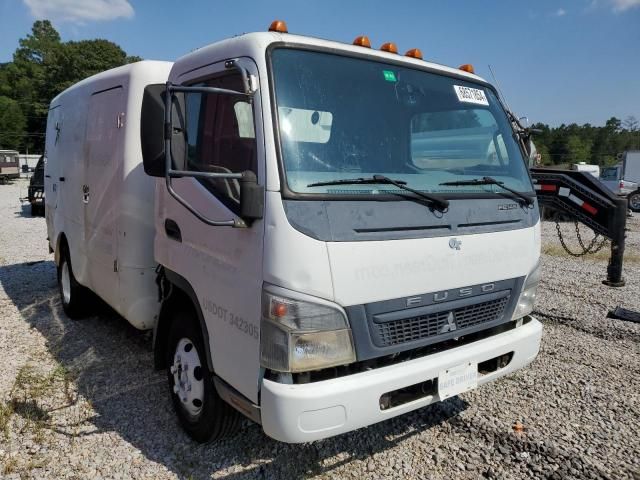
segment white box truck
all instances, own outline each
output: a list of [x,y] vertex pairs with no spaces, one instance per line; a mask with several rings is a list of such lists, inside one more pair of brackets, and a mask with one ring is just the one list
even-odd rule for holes
[[288,34],[282,22],[274,22],[269,32],[247,34],[210,45],[170,63],[144,61],[99,74],[68,89],[51,102],[46,139],[46,212],[49,240],[57,264],[62,305],[69,316],[85,315],[88,289],[98,295],[138,329],[153,329],[156,367],[166,368],[170,394],[183,428],[199,442],[218,438],[234,428],[240,413],[260,424],[267,435],[284,442],[303,442],[329,437],[378,422],[476,388],[526,366],[538,353],[542,328],[532,313],[539,275],[540,221],[525,154],[494,88],[472,72],[470,65],[458,70],[424,61],[416,48],[401,56],[392,42],[372,50],[367,37],[358,37],[353,45]]

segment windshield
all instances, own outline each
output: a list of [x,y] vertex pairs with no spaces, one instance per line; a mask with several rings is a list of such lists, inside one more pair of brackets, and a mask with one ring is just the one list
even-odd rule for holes
[[280,48],[272,51],[272,63],[282,157],[288,188],[296,193],[373,195],[397,190],[394,186],[369,184],[309,186],[314,183],[381,175],[405,182],[412,189],[433,193],[496,192],[500,190],[494,185],[444,186],[440,183],[490,176],[514,190],[530,192],[532,188],[522,153],[515,140],[507,117],[494,93],[480,84],[381,62],[312,51]]

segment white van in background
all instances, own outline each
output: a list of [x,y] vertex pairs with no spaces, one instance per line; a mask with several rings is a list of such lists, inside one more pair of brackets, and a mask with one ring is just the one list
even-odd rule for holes
[[308,442],[360,428],[465,392],[524,367],[537,356],[543,327],[532,315],[539,277],[540,219],[523,149],[494,87],[474,74],[471,65],[452,68],[424,61],[416,48],[401,56],[391,42],[374,51],[365,36],[349,44],[287,34],[284,22],[274,22],[269,32],[242,35],[193,51],[172,64],[146,61],[104,72],[71,87],[52,101],[47,125],[46,212],[50,246],[55,252],[62,303],[68,315],[81,316],[90,289],[139,329],[154,328],[155,367],[166,368],[170,395],[183,428],[198,442],[219,438],[236,427],[239,412],[261,425],[267,435],[285,442]]
[[51,102],[47,123],[45,177],[45,208],[48,233],[58,266],[64,311],[71,317],[80,316],[84,311],[82,302],[72,302],[73,297],[88,299],[83,290],[88,289],[94,292],[137,328],[148,329],[153,327],[159,310],[158,293],[154,282],[156,264],[153,253],[154,219],[154,181],[143,171],[140,142],[140,114],[144,89],[149,83],[166,82],[172,63],[144,61],[110,70],[80,82],[64,91]]

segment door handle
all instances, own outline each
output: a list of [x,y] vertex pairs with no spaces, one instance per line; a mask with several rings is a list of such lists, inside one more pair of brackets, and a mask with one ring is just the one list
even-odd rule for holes
[[65,180],[65,177],[59,177],[59,181],[62,182],[66,181]]
[[165,219],[165,231],[168,237],[179,242],[182,242],[181,232],[179,227],[175,221],[171,219]]

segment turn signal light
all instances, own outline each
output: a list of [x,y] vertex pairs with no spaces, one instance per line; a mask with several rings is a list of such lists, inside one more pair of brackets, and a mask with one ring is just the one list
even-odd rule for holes
[[287,304],[278,302],[273,302],[272,307],[272,315],[278,318],[281,318],[286,316],[288,312],[288,309]]
[[274,32],[284,33],[288,33],[288,29],[286,23],[286,22],[280,20],[276,20],[271,23],[271,24],[269,28],[269,31]]
[[459,69],[468,73],[474,74],[475,72],[473,65],[469,64],[464,64],[459,67]]
[[369,39],[367,36],[363,35],[355,38],[354,42],[353,40],[353,45],[359,46],[367,48],[371,48],[371,44]]
[[405,56],[414,58],[422,60],[423,56],[421,50],[417,48],[416,48],[408,50],[405,54]]
[[380,50],[391,53],[397,54],[398,50],[396,44],[392,42],[388,42],[383,44],[380,48]]

